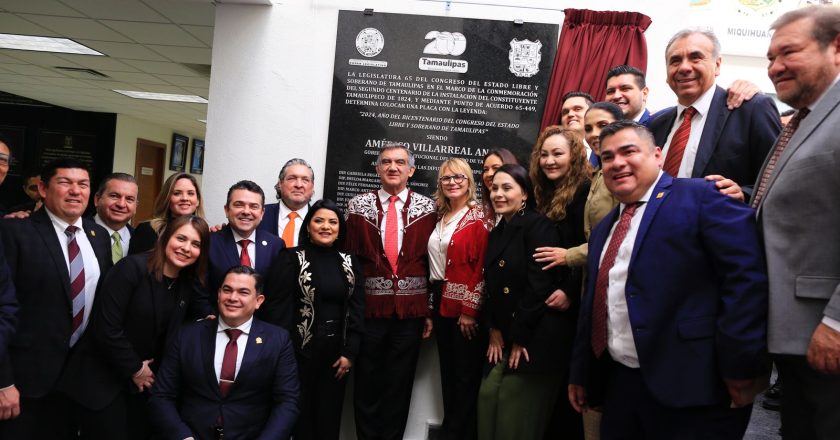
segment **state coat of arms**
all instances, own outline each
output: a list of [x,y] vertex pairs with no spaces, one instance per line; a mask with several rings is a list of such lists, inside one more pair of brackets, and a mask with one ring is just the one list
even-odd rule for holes
[[542,45],[539,40],[533,42],[527,39],[520,41],[514,38],[510,43],[511,48],[509,52],[509,58],[510,62],[509,69],[512,73],[518,77],[530,77],[539,72],[539,64],[541,60],[541,49]]

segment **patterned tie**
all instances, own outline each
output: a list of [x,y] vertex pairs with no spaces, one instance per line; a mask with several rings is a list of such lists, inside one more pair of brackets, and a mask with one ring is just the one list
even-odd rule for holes
[[123,254],[122,241],[119,232],[114,231],[111,237],[112,239],[112,245],[111,250],[112,262],[115,264],[121,259],[123,258]]
[[237,339],[242,334],[242,330],[236,329],[226,329],[225,331],[229,338],[229,340],[225,347],[224,355],[220,375],[220,380],[219,384],[222,397],[226,397],[229,393],[234,383],[236,372],[236,363],[238,354]]
[[67,241],[68,257],[70,264],[70,297],[72,305],[72,333],[69,345],[72,347],[78,340],[82,332],[82,327],[85,305],[85,276],[83,259],[75,235],[79,228],[70,224],[66,229]]
[[670,144],[663,168],[665,172],[674,177],[677,177],[683,157],[685,148],[690,137],[691,125],[691,119],[696,113],[695,107],[688,107],[683,112],[683,118],[682,122],[675,133]]
[[297,212],[293,211],[289,213],[288,218],[289,219],[284,229],[281,237],[284,242],[286,247],[294,247],[295,229],[295,220],[298,216]]
[[242,239],[239,243],[242,249],[240,255],[240,264],[247,266],[252,267],[252,265],[248,250],[248,246],[250,243],[250,239]]
[[757,208],[767,189],[767,185],[771,176],[780,157],[790,140],[800,124],[801,120],[805,118],[810,111],[808,108],[803,108],[797,111],[785,127],[780,135],[775,147],[765,168],[762,174],[757,188],[752,198],[751,205],[753,208]]
[[396,203],[398,198],[395,194],[389,197],[389,204],[386,216],[385,247],[385,254],[390,263],[394,273],[397,273],[398,261],[398,225]]
[[614,231],[598,271],[595,288],[592,321],[592,333],[591,338],[593,351],[596,357],[600,358],[607,346],[607,289],[609,281],[609,273],[615,262],[619,248],[628,232],[631,220],[637,208],[642,202],[626,205],[626,206]]

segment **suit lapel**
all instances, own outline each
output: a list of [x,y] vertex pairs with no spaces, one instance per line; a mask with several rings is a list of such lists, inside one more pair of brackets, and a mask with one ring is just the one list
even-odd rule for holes
[[[773,171],[768,180],[767,187],[762,201],[765,200],[776,178],[784,167],[795,153],[826,117],[834,111],[840,103],[840,81],[832,86],[826,94],[812,111],[800,122],[800,125],[790,140],[779,158]],[[767,158],[756,183],[757,188],[764,170],[775,148],[775,144]]]
[[703,177],[705,169],[712,157],[718,143],[719,138],[731,112],[727,107],[725,102],[726,92],[721,88],[716,86],[713,98],[711,102],[699,143],[691,176],[695,178]]
[[649,230],[652,222],[661,204],[668,196],[673,179],[670,175],[663,174],[653,191],[645,209],[640,223],[634,243],[629,265],[631,269],[636,256],[643,242],[645,235]]
[[498,239],[489,239],[486,253],[485,262],[493,262],[504,250],[515,233],[521,226],[516,224],[515,220],[516,214],[511,222],[504,224],[504,229],[498,232]]
[[61,243],[56,236],[55,229],[52,222],[47,214],[45,209],[41,209],[32,215],[32,221],[35,228],[41,236],[47,251],[53,260],[61,277],[63,287],[69,302],[70,288],[70,279],[69,270],[61,246],[66,244]]
[[83,228],[87,236],[98,262],[100,269],[100,278],[104,278],[104,275],[109,267],[113,264],[110,253],[111,249],[110,243],[111,241],[107,234],[103,234],[103,228],[99,227],[93,220],[83,219]]
[[228,225],[224,230],[222,235],[223,241],[223,247],[224,257],[228,262],[227,267],[232,267],[240,264],[240,258],[238,248],[234,238],[233,233]]
[[204,367],[204,375],[211,388],[216,395],[221,399],[221,394],[218,380],[215,369],[216,336],[218,324],[215,320],[211,322],[207,322],[202,330],[202,337],[200,338],[201,350],[201,361]]
[[251,330],[248,336],[245,350],[239,372],[236,377],[233,387],[231,389],[231,393],[235,392],[238,387],[242,386],[242,383],[247,381],[248,374],[244,372],[252,371],[255,367],[254,366],[261,357],[261,351],[264,345],[263,340],[265,337],[263,324],[255,318],[252,322]]
[[271,259],[271,247],[261,232],[263,231],[256,230],[255,241],[256,266],[255,269],[258,273],[266,273],[270,267]]
[[[657,121],[662,120],[662,122],[656,124],[657,126],[654,133],[656,143],[660,148],[665,149],[668,136],[673,126],[677,116],[677,107],[671,107],[672,108],[663,111],[661,116],[656,118]],[[651,121],[652,124],[654,121]]]

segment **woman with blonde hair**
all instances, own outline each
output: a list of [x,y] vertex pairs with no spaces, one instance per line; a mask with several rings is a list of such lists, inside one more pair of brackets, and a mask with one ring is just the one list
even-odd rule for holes
[[132,234],[129,244],[129,255],[145,252],[153,248],[158,237],[165,228],[168,222],[174,218],[186,215],[193,215],[204,218],[203,205],[200,188],[194,176],[181,172],[171,175],[164,183],[162,189],[155,201],[153,209],[153,218],[138,225]]
[[482,300],[484,283],[483,266],[488,234],[488,223],[481,205],[476,200],[476,187],[472,170],[465,160],[452,157],[441,164],[435,197],[438,207],[439,220],[428,242],[430,280],[434,312],[434,326],[439,352],[444,414],[442,433],[444,439],[476,439],[476,408],[486,339],[477,322]]

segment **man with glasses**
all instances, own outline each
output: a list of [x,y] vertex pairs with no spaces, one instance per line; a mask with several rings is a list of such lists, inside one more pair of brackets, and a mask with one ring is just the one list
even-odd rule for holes
[[314,172],[309,164],[304,159],[294,158],[285,163],[279,174],[278,181],[275,187],[277,194],[278,203],[265,205],[264,220],[258,225],[258,230],[269,232],[282,238],[287,248],[297,246],[303,220],[307,213],[314,190]]
[[402,440],[408,415],[415,372],[421,340],[430,336],[432,327],[428,305],[428,240],[436,224],[436,208],[433,200],[407,189],[407,181],[415,172],[414,157],[403,144],[387,144],[380,150],[376,170],[382,185],[380,189],[359,194],[349,201],[347,212],[347,233],[345,245],[347,252],[356,255],[362,263],[365,279],[365,330],[356,364],[354,400],[356,430],[358,439]]

